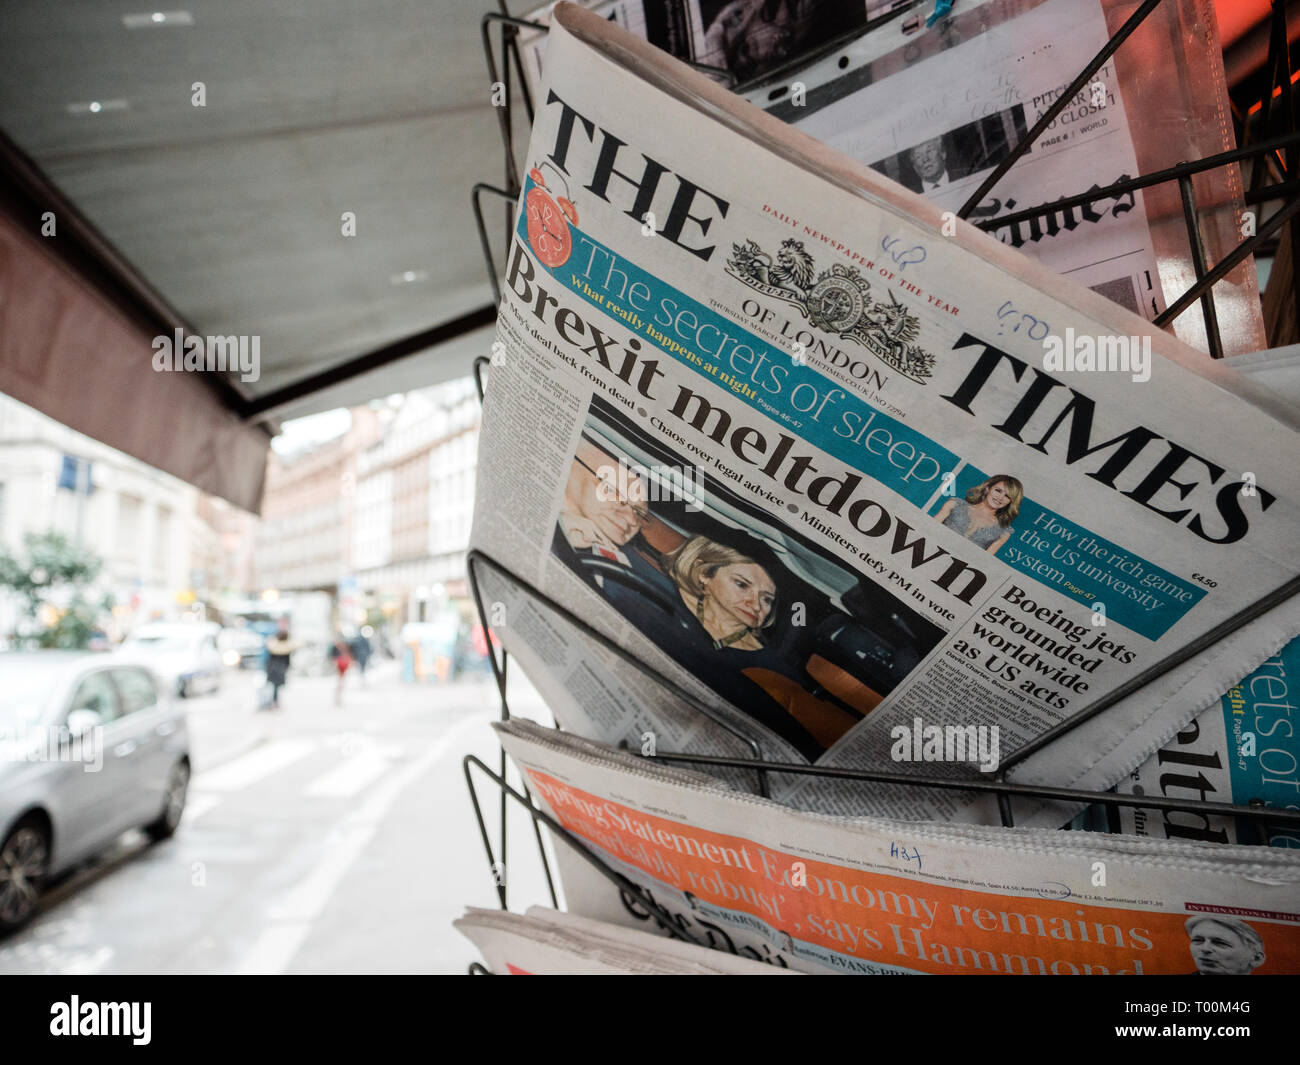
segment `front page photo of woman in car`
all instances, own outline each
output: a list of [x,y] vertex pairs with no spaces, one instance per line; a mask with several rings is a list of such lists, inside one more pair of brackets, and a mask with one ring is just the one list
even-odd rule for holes
[[654,645],[740,710],[790,742],[813,761],[870,713],[942,638],[944,632],[886,590],[735,492],[705,468],[693,466],[599,399],[594,399],[571,465],[551,551]]

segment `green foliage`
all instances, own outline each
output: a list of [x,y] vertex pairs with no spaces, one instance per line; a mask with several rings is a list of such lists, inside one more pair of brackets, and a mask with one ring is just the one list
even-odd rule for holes
[[97,619],[112,608],[112,597],[105,595],[97,603],[89,602],[78,594],[66,608],[61,611],[54,625],[43,630],[36,639],[40,648],[53,648],[69,650],[83,650],[88,648],[91,639],[99,629]]
[[[8,588],[23,600],[29,617],[41,629],[35,638],[39,646],[75,649],[86,648],[95,629],[97,616],[112,606],[111,598],[104,596],[95,604],[83,596],[84,589],[96,579],[102,570],[103,562],[98,555],[84,546],[74,543],[60,532],[26,533],[22,555],[16,556],[0,550],[0,588]],[[55,624],[41,626],[41,607],[47,603],[57,607],[57,600],[67,600],[66,605],[60,608]]]

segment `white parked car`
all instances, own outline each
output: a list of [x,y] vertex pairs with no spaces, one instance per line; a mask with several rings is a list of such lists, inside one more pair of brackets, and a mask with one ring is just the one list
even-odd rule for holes
[[51,651],[0,653],[0,933],[17,928],[32,916],[45,881],[103,850],[125,831],[141,827],[156,841],[172,836],[181,820],[190,777],[189,739],[184,712],[147,669],[106,655]]
[[213,623],[170,623],[154,622],[138,626],[130,633],[115,654],[119,659],[143,664],[160,676],[173,693],[183,698],[217,691],[220,686],[222,671],[222,657],[216,642],[220,627]]

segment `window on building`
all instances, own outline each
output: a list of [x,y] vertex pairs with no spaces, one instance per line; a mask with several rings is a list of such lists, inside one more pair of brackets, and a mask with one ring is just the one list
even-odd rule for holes
[[116,552],[120,557],[129,558],[139,549],[139,543],[142,502],[140,498],[124,493],[119,497],[117,525]]

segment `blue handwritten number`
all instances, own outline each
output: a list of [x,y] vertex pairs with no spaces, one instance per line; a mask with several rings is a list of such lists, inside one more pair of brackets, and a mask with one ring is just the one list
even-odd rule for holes
[[917,245],[901,250],[894,250],[899,241],[897,236],[884,236],[881,243],[882,250],[889,254],[893,260],[899,267],[900,274],[906,266],[924,261],[926,257],[926,250],[923,246]]
[[1008,325],[1008,319],[1018,315],[1011,328],[1012,333],[1018,333],[1021,327],[1029,323],[1026,330],[1030,339],[1042,341],[1050,334],[1049,324],[1015,308],[1008,299],[1001,306],[996,313],[999,323],[999,336]]

